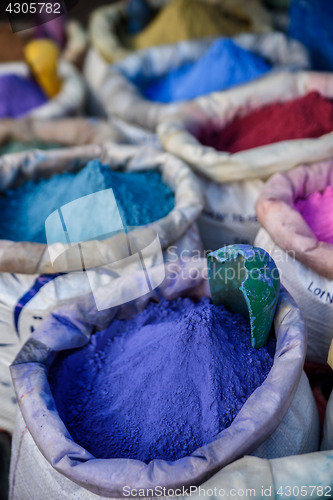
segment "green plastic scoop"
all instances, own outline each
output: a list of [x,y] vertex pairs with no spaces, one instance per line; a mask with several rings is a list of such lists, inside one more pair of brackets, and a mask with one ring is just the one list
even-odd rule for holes
[[251,346],[258,349],[267,343],[277,304],[280,287],[280,281],[279,272],[273,260],[265,250],[249,245],[229,245],[207,255],[208,274],[209,286],[212,300],[215,305],[222,305],[232,312],[240,314],[250,320],[251,330]]

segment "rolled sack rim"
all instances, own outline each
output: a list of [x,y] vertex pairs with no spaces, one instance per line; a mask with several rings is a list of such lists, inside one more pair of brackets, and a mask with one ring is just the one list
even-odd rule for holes
[[144,97],[135,82],[138,77],[147,80],[163,77],[170,71],[178,68],[184,64],[195,63],[209,48],[217,39],[232,39],[235,44],[264,58],[273,65],[273,71],[288,67],[295,69],[305,69],[310,67],[309,58],[305,49],[298,41],[290,39],[282,33],[272,32],[263,34],[251,33],[241,34],[230,38],[224,37],[207,37],[158,46],[138,51],[109,66],[100,90],[100,98],[107,113],[136,124],[153,131],[163,119],[178,112],[190,99],[167,103],[152,101]]
[[[194,452],[191,456],[172,462],[153,460],[148,464],[132,459],[97,459],[73,441],[57,412],[47,379],[48,366],[54,359],[57,352],[66,348],[81,347],[87,343],[94,328],[92,299],[88,296],[77,301],[73,320],[73,312],[67,313],[68,309],[58,309],[49,315],[45,321],[32,335],[23,347],[10,368],[12,377],[20,408],[28,429],[41,452],[54,469],[79,485],[96,494],[108,497],[121,498],[124,485],[145,490],[159,486],[173,489],[201,484],[226,465],[252,452],[274,432],[283,419],[294,397],[302,372],[306,346],[306,333],[300,311],[288,293],[281,287],[274,323],[277,337],[277,343],[273,366],[263,384],[255,390],[246,402],[233,422],[228,428],[219,433],[217,439]],[[97,321],[100,328],[114,318],[120,308],[114,308],[103,312]]]
[[75,65],[81,64],[83,58],[88,48],[88,34],[85,28],[81,22],[77,20],[73,19],[69,19],[65,26],[65,30],[67,37],[67,41],[62,53],[62,58],[67,61]]
[[13,140],[25,142],[29,144],[36,140],[60,145],[64,147],[73,147],[82,146],[88,144],[110,142],[120,143],[124,142],[124,138],[111,121],[101,118],[97,118],[92,120],[86,117],[66,117],[55,120],[51,119],[40,119],[31,117],[19,118],[21,119],[8,118],[0,120],[0,145],[4,145]]
[[268,180],[260,193],[255,207],[259,223],[267,232],[278,247],[287,252],[293,251],[297,260],[320,275],[333,281],[333,245],[318,240],[302,216],[294,207],[294,203],[298,197],[306,197],[315,192],[324,190],[329,185],[333,187],[333,159],[321,162],[304,165],[300,165],[286,173],[277,173]]
[[165,150],[177,156],[190,165],[198,173],[220,183],[259,178],[266,179],[277,172],[286,171],[300,164],[325,160],[333,156],[333,131],[318,138],[287,140],[234,153],[219,151],[212,147],[202,145],[194,135],[205,124],[213,128],[222,128],[232,121],[234,117],[246,114],[266,105],[272,104],[278,100],[284,102],[301,97],[311,91],[317,91],[327,98],[333,98],[333,74],[311,71],[281,72],[263,76],[256,80],[225,91],[213,93],[196,99],[180,108],[178,112],[163,118],[157,128],[157,134]]
[[[96,158],[114,170],[126,168],[129,173],[146,169],[157,169],[162,175],[163,180],[175,193],[175,206],[166,217],[139,227],[129,233],[132,245],[141,249],[151,244],[157,233],[163,250],[178,240],[196,220],[203,208],[203,197],[199,181],[186,164],[170,154],[149,147],[122,145],[104,142],[105,143],[45,151],[38,150],[8,155],[0,157],[0,171],[3,175],[0,184],[2,190],[12,187],[21,174],[27,181],[44,174],[76,171],[85,166],[87,162]],[[68,245],[60,243],[47,244],[27,242],[17,242],[6,240],[0,240],[0,272],[7,272],[27,274],[54,274],[82,270],[81,256],[75,251],[67,254]],[[90,269],[114,262],[121,256],[117,250],[114,258],[114,245],[118,240],[116,235],[101,241],[93,240],[84,243],[85,253],[85,268]],[[61,269],[53,267],[50,258],[54,261],[58,256],[62,256]]]
[[111,63],[128,55],[131,54],[130,48],[124,46],[116,34],[116,27],[119,21],[126,17],[127,7],[124,2],[119,1],[112,4],[98,7],[90,14],[88,28],[89,37],[94,48],[106,63]]

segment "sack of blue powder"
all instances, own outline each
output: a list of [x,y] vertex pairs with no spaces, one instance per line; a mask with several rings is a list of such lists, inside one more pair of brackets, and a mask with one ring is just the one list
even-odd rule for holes
[[[149,497],[156,496],[157,486],[176,489],[200,484],[238,457],[251,454],[265,458],[273,458],[318,450],[318,417],[308,381],[302,371],[306,339],[303,323],[298,309],[286,292],[281,290],[275,318],[276,344],[273,332],[267,347],[257,351],[252,350],[248,326],[245,319],[211,304],[205,274],[205,260],[175,261],[165,266],[166,280],[156,289],[134,301],[97,312],[91,294],[55,310],[33,334],[11,367],[11,372],[20,401],[20,410],[14,434],[11,483],[14,500],[19,500],[23,483],[26,494],[33,490],[36,500],[42,498],[47,484],[54,500],[62,499],[70,491],[85,500],[93,493],[106,498],[120,497],[125,487],[142,489],[141,496]],[[115,304],[126,297],[126,290],[141,283],[135,272],[100,290],[113,294]],[[28,466],[32,459],[35,465],[33,479]],[[151,279],[160,270],[156,267],[151,270]],[[17,468],[13,467],[20,455]]]
[[92,336],[91,341],[88,345],[74,352],[65,352],[51,368],[49,380],[59,414],[74,440],[97,458],[128,458],[140,460],[147,463],[155,459],[174,461],[190,455],[197,449],[212,442],[220,432],[229,427],[243,405],[255,389],[261,385],[272,367],[275,349],[275,338],[271,336],[268,346],[257,350],[251,347],[249,322],[242,317],[228,312],[221,306],[213,306],[207,297],[196,303],[185,297],[170,302],[164,299],[159,303],[149,303],[145,310],[130,320],[115,320],[107,330]]
[[[4,174],[0,179],[0,246],[1,250],[0,271],[33,274],[45,273],[52,274],[60,271],[53,266],[54,259],[63,254],[65,261],[60,272],[82,270],[82,262],[76,258],[67,260],[67,246],[63,223],[70,224],[76,235],[68,228],[67,234],[73,243],[84,242],[85,256],[89,262],[89,269],[128,257],[128,249],[123,238],[129,230],[133,253],[151,244],[158,234],[163,250],[174,244],[176,252],[201,250],[201,243],[194,223],[202,208],[203,200],[198,180],[186,164],[172,156],[152,148],[101,142],[72,148],[60,148],[42,152],[37,150],[0,156],[0,169]],[[97,136],[106,132],[103,123],[101,128],[87,130]],[[47,132],[44,137],[49,137],[50,123],[45,121]],[[117,235],[120,230],[122,235],[114,240]]]
[[186,64],[170,72],[164,77],[148,83],[142,90],[144,96],[149,100],[163,102],[171,102],[183,100],[191,100],[198,96],[225,89],[247,82],[259,77],[271,69],[272,66],[262,57],[237,45],[230,39],[217,39],[210,47],[207,51],[197,62]]
[[[183,251],[188,255],[201,253],[201,243],[194,223],[202,208],[202,196],[197,179],[186,164],[166,153],[148,148],[97,142],[73,148],[60,148],[47,151],[38,150],[0,155],[0,296],[1,337],[0,360],[0,428],[12,433],[17,405],[8,366],[22,346],[51,310],[73,298],[82,296],[98,288],[103,284],[115,281],[129,269],[137,269],[148,277],[150,269],[169,256],[168,248],[172,245],[170,254],[173,258]],[[109,131],[107,127],[86,127],[87,122],[73,119],[76,126],[74,136],[81,131],[80,140],[84,141]],[[54,130],[50,121],[41,122],[32,120],[28,122],[31,137],[51,138]],[[110,212],[104,195],[108,195],[118,222],[120,234],[112,234],[112,220],[104,214]],[[65,232],[59,214],[64,222],[68,239],[73,242],[79,241],[83,259],[77,253],[71,254],[67,244]],[[16,121],[11,137],[24,136],[26,122]],[[0,137],[4,137],[9,130],[7,120],[0,125]],[[62,126],[64,134],[73,121],[61,120],[54,123]],[[156,286],[164,279],[162,274],[156,282],[145,280],[145,286]],[[46,219],[50,211],[56,218],[46,229]],[[118,294],[119,290],[116,285],[117,294],[102,295],[103,304]],[[95,204],[85,204],[85,200],[93,197]],[[72,203],[80,205],[73,216]],[[49,234],[53,239],[46,244],[46,238]],[[79,245],[75,244],[71,248],[77,250]],[[68,139],[73,138],[73,134],[68,134]]]

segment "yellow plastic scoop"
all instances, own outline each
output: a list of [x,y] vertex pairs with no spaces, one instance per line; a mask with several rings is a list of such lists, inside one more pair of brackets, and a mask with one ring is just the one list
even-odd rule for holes
[[215,305],[222,305],[232,312],[240,314],[250,320],[251,330],[251,339],[252,347],[259,348],[267,344],[270,331],[274,316],[279,294],[280,286],[279,272],[272,258],[263,249],[247,245],[231,245],[208,254],[207,259],[209,284],[212,300]]
[[58,62],[60,54],[58,46],[50,40],[46,39],[36,39],[27,44],[24,49],[24,53],[26,61],[29,66],[34,77],[49,98],[51,98],[58,94],[61,88],[62,82],[58,74]]

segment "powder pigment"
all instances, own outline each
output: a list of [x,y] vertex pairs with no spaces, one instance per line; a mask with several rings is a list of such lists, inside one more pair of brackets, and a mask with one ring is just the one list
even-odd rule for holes
[[[46,243],[45,228],[45,221],[52,212],[64,205],[79,198],[105,189],[112,188],[123,220],[129,226],[136,226],[149,223],[165,216],[174,208],[174,196],[171,190],[163,183],[160,173],[156,171],[148,171],[125,173],[112,171],[109,167],[101,165],[98,160],[92,160],[78,173],[66,173],[54,175],[49,179],[26,182],[16,189],[6,191],[0,198],[0,239]],[[84,226],[85,221],[83,220],[76,223]],[[103,212],[99,217],[103,219]]]
[[322,96],[317,92],[313,91],[300,98],[283,103],[275,103],[261,108],[241,117],[237,117],[221,130],[212,130],[206,127],[199,132],[198,139],[202,144],[213,147],[219,151],[226,151],[233,153],[286,140],[308,138],[316,138],[333,131],[333,101]]
[[131,319],[123,320],[115,319],[105,331],[93,334],[90,342],[82,348],[66,351],[57,357],[49,372],[49,380],[59,414],[74,440],[98,458],[127,458],[138,459],[148,463],[153,459],[161,459],[173,461],[191,454],[198,448],[213,441],[219,432],[229,426],[253,391],[263,383],[272,366],[276,340],[271,337],[267,346],[258,350],[252,348],[249,322],[239,315],[230,313],[222,306],[213,306],[207,297],[196,303],[185,297],[169,302],[163,298],[160,303],[150,302],[145,310]]
[[16,118],[22,117],[30,111],[46,103],[47,102],[47,98],[39,86],[31,79],[21,76],[13,74],[6,74],[1,76],[0,77],[0,118],[5,118],[9,117]]
[[176,43],[183,40],[188,40],[195,38],[213,36],[233,36],[241,32],[246,32],[251,31],[251,22],[244,12],[236,6],[234,10],[230,7],[225,10],[223,4],[204,2],[201,0],[173,0],[166,7],[161,10],[150,24],[140,33],[131,39],[131,43],[133,48],[137,50],[159,45]]
[[150,100],[162,102],[169,102],[183,100],[189,100],[202,95],[221,90],[252,80],[258,77],[271,69],[271,66],[261,57],[236,45],[231,39],[220,39],[215,41],[203,56],[195,63],[187,64],[182,66],[171,72],[164,77],[150,83],[143,90],[144,96]]
[[333,245],[333,187],[329,185],[322,193],[318,191],[303,199],[298,199],[295,204],[295,209],[299,211],[308,225],[319,241],[325,242]]

